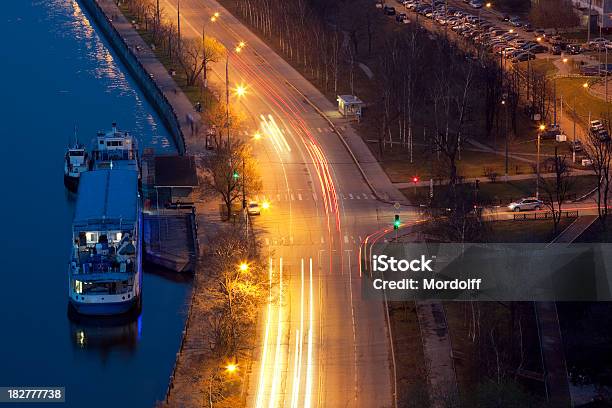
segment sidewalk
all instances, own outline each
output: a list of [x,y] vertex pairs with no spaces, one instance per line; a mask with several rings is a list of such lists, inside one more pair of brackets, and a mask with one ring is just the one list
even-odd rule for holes
[[[420,187],[430,187],[430,180],[425,181],[420,181],[416,183],[410,182],[393,183],[396,188],[401,189],[411,188],[415,186]],[[509,175],[507,178],[508,181],[513,181],[535,179],[537,176],[534,172],[529,174]],[[463,183],[475,183],[477,179],[481,183],[489,183],[493,182],[489,178],[482,176],[483,177],[464,178]],[[572,170],[572,176],[579,176],[594,175],[594,172],[590,170]],[[556,177],[556,173],[542,173],[541,178],[552,178]],[[505,181],[505,176],[500,174],[497,178],[496,182],[501,183]],[[448,180],[444,179],[439,183],[435,183],[436,186],[441,184],[443,185],[448,184]]]

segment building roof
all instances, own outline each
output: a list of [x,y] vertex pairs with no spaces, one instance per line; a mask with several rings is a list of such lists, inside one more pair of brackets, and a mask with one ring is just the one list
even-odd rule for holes
[[194,187],[198,185],[198,181],[196,169],[195,161],[193,156],[159,156],[155,158],[155,183],[156,187]]
[[88,225],[93,229],[97,226],[105,225],[109,226],[123,224],[127,226],[136,222],[138,215],[138,172],[132,170],[115,169],[111,170],[100,170],[84,172],[80,177],[75,215],[73,223],[75,227]]
[[358,98],[357,96],[353,95],[338,95],[338,99],[343,101],[344,104],[363,104],[363,101]]

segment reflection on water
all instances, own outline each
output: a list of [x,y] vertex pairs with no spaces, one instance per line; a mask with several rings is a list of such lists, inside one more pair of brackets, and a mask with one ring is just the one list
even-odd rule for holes
[[75,349],[90,353],[97,353],[103,363],[107,361],[109,354],[117,352],[129,354],[134,354],[141,338],[142,330],[142,316],[134,313],[122,316],[99,318],[92,318],[76,314],[72,308],[68,306],[68,317],[70,321],[70,332],[71,340]]
[[[158,123],[143,100],[143,96],[135,90],[133,86],[109,49],[97,34],[78,2],[74,0],[52,0],[44,2],[40,1],[32,3],[45,8],[46,14],[46,21],[50,27],[50,34],[63,38],[75,38],[79,40],[76,51],[78,59],[95,62],[89,65],[87,70],[74,72],[78,76],[91,76],[104,85],[105,91],[121,98],[133,98],[136,102],[134,109],[135,116],[138,118],[133,127],[127,130],[143,139],[145,143],[141,143],[140,147],[152,147],[162,151],[174,149],[173,143],[166,133],[165,129]],[[107,122],[117,121],[117,118],[107,118]],[[57,92],[68,93],[72,91],[63,89]],[[101,129],[103,124],[99,124]],[[89,139],[88,135],[85,139]]]

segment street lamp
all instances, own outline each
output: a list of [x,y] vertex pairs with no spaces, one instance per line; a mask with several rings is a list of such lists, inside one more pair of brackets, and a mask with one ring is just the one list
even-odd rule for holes
[[237,85],[234,91],[236,95],[236,96],[241,97],[245,95],[246,93],[246,87],[243,85]]
[[261,133],[257,132],[253,135],[253,139],[256,140],[260,140],[262,136],[261,137]]
[[229,374],[236,372],[238,368],[238,365],[234,363],[230,363],[225,366],[226,372],[231,373]]
[[270,207],[270,203],[268,201],[264,201],[263,203],[262,201],[262,207],[264,210],[268,210]]
[[588,82],[584,82],[582,85],[583,88],[586,89],[590,86],[589,85]]
[[239,270],[242,272],[244,272],[248,271],[249,267],[248,263],[246,262],[242,262],[239,266]]
[[540,124],[538,128],[537,143],[537,152],[536,171],[537,175],[536,176],[536,199],[539,199],[539,188],[540,166],[540,150],[541,136],[544,131],[547,127],[543,124]]

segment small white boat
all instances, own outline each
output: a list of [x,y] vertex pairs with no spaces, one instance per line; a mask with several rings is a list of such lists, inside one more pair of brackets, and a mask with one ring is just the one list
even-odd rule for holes
[[65,155],[64,170],[64,183],[67,189],[73,192],[77,191],[80,178],[82,173],[89,170],[89,156],[84,146],[75,141],[74,145],[68,149]]

